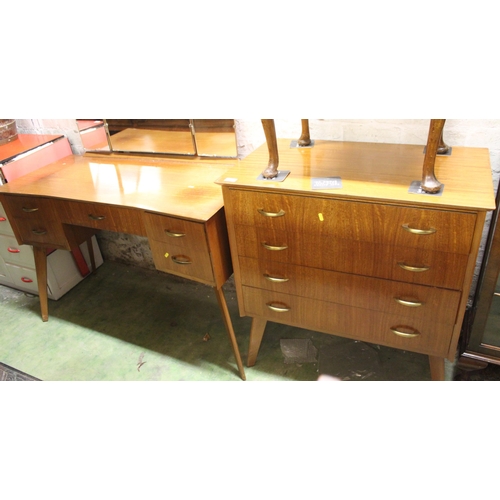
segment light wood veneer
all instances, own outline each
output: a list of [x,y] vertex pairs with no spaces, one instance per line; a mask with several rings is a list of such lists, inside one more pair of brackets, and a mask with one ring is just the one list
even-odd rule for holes
[[[267,320],[429,355],[432,379],[444,378],[444,359],[453,360],[471,284],[486,213],[495,207],[488,150],[453,147],[452,155],[436,158],[436,174],[445,187],[439,195],[409,193],[410,184],[421,177],[423,146],[319,141],[311,148],[290,148],[290,140],[278,140],[280,169],[290,172],[284,181],[258,179],[268,160],[267,146],[263,145],[218,180],[223,189],[240,314],[253,317],[247,365],[255,364]],[[342,189],[318,190],[312,188],[312,178],[341,177]]]

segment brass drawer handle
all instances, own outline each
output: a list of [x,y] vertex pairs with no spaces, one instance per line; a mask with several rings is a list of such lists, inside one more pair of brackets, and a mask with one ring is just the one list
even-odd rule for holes
[[402,262],[398,262],[398,264],[402,269],[413,272],[422,272],[427,271],[431,268],[427,266],[421,267],[409,266]]
[[176,263],[178,264],[185,265],[192,264],[192,262],[189,258],[181,256],[172,256],[172,260]]
[[36,229],[32,229],[32,232],[37,235],[43,235],[47,234],[47,231],[42,229],[38,230]]
[[424,304],[423,302],[413,301],[406,300],[395,297],[394,296],[394,300],[400,304],[409,307],[418,307],[423,305]]
[[284,212],[281,208],[279,212],[269,212],[265,211],[262,209],[257,209],[260,214],[267,217],[272,217],[272,218],[284,216],[285,214],[285,210]]
[[[408,327],[393,327],[389,329],[395,334],[402,337],[411,338],[417,337],[420,335],[420,331],[419,333],[418,330]],[[411,331],[403,331],[397,328],[404,328]]]
[[403,224],[402,227],[407,231],[413,234],[423,235],[427,235],[435,233],[437,231],[435,228],[425,229],[410,228],[408,224]]
[[270,245],[265,242],[263,242],[262,245],[267,249],[273,251],[280,251],[285,250],[289,247],[287,245],[281,246],[276,246]]
[[268,280],[272,282],[285,282],[289,281],[289,278],[272,276],[266,273],[263,276]]
[[187,234],[183,233],[179,233],[171,231],[167,229],[164,230],[165,234],[171,237],[183,237]]
[[93,220],[98,221],[104,220],[105,218],[105,216],[96,216],[92,214],[88,214],[88,217]]
[[266,306],[271,310],[277,312],[286,312],[290,311],[290,307],[283,304],[271,303],[266,303]]
[[22,210],[27,213],[30,213],[35,212],[39,210],[39,208],[32,208],[22,207]]

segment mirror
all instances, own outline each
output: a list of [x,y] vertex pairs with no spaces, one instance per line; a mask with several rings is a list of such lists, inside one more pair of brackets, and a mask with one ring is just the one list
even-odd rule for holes
[[159,155],[174,155],[208,157],[237,158],[237,146],[234,120],[230,119],[84,119],[77,119],[78,126],[83,145],[87,152],[96,152]]

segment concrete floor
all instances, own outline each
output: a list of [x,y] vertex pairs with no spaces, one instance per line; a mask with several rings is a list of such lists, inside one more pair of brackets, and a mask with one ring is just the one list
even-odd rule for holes
[[[0,285],[0,362],[40,379],[50,381],[241,381],[214,293],[210,287],[151,270],[107,260],[97,271],[57,301],[49,301],[49,322],[43,323],[40,318],[38,298]],[[315,381],[323,374],[347,381],[421,381],[431,380],[427,356],[272,323],[268,323],[256,365],[245,369],[247,381]],[[225,284],[225,293],[244,365],[246,361],[251,319],[239,317],[233,281]],[[446,379],[453,379],[454,365],[446,363]],[[303,346],[309,349],[307,357],[293,359]]]

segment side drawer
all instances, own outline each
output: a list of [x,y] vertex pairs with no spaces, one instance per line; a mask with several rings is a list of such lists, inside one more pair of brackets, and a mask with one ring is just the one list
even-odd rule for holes
[[409,321],[396,315],[387,314],[321,301],[261,290],[243,286],[243,302],[246,315],[261,317],[271,321],[330,334],[357,339],[363,341],[434,356],[447,357],[454,325],[434,322],[432,318],[425,318]]
[[155,266],[158,270],[184,277],[212,285],[215,285],[213,270],[210,256],[206,240],[199,240],[192,242],[186,241],[180,244],[149,239],[149,243],[151,248]]
[[186,244],[191,246],[202,245],[206,245],[205,229],[204,224],[173,217],[155,214],[148,212],[144,212],[144,219],[148,237],[151,239],[177,245],[182,245]]
[[299,266],[274,261],[260,262],[256,259],[240,257],[239,261],[242,284],[251,287],[319,300],[392,314],[407,318],[439,318],[440,322],[454,325],[461,295],[459,291],[374,278]]
[[12,281],[12,286],[18,289],[28,291],[38,295],[38,287],[36,273],[35,269],[26,268],[6,263],[6,267],[9,275]]
[[476,214],[441,210],[413,208],[370,203],[269,193],[260,193],[248,191],[229,189],[226,198],[231,217],[235,224],[254,226],[289,232],[299,236],[312,233],[359,241],[406,246],[457,253],[469,254],[476,221]]
[[69,245],[66,238],[62,225],[57,221],[45,219],[41,220],[37,217],[25,218],[19,218],[15,217],[13,223],[23,244],[29,244],[45,246],[52,246],[56,248],[69,249]]

